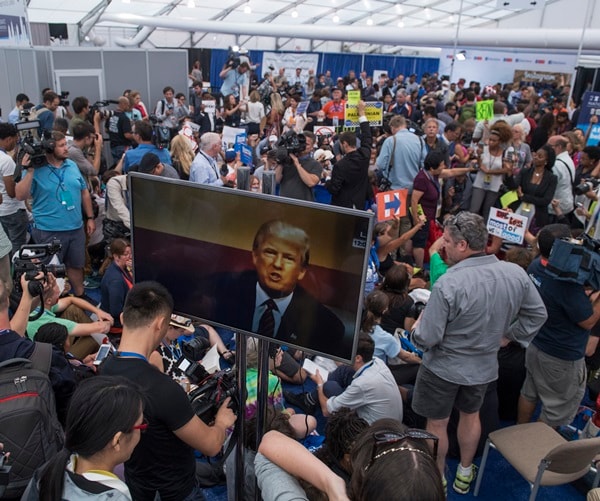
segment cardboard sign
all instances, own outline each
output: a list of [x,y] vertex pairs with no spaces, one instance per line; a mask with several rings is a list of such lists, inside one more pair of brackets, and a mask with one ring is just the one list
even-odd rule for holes
[[502,209],[495,208],[491,208],[487,223],[487,227],[489,234],[499,237],[509,242],[519,244],[523,243],[528,218]]
[[493,118],[494,114],[493,110],[494,100],[487,100],[481,101],[476,103],[476,120],[479,121],[489,120]]
[[[383,110],[383,103],[378,101],[376,102],[365,102],[365,116],[367,117],[370,126],[382,126]],[[345,109],[345,114],[344,127],[357,127],[359,126],[357,105],[352,105],[347,102]]]
[[376,196],[377,212],[377,221],[383,221],[391,219],[395,217],[402,217],[407,215],[407,207],[406,202],[408,193],[408,189],[401,189],[378,193]]

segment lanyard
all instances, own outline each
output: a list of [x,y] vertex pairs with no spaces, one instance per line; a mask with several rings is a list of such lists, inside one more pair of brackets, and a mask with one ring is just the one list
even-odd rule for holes
[[64,190],[64,185],[65,169],[61,168],[56,168],[49,165],[50,170],[53,175],[57,178],[59,182],[59,186]]
[[124,352],[117,352],[116,355],[118,357],[128,357],[137,358],[142,360],[148,362],[147,358],[144,356],[138,353],[132,352],[128,352],[122,351]]
[[216,166],[216,161],[212,158],[210,157],[201,150],[200,149],[200,153],[209,161],[209,163],[213,170],[217,178],[218,180],[219,178],[219,177]]

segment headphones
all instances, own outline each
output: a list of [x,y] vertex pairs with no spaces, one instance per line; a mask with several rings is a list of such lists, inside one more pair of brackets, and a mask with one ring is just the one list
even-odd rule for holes
[[47,131],[43,131],[43,137],[41,141],[42,148],[43,148],[46,153],[50,154],[54,153],[54,151],[56,147],[56,142],[53,138],[51,132]]

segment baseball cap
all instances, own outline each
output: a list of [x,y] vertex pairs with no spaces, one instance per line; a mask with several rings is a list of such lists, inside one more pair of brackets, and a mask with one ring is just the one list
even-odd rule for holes
[[159,157],[155,154],[151,152],[147,152],[142,158],[139,163],[137,171],[141,173],[151,173],[157,167],[160,162]]

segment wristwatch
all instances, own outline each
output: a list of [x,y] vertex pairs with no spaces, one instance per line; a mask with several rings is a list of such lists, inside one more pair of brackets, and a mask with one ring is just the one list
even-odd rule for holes
[[88,220],[92,220],[95,218],[92,216],[86,216],[85,219]]

